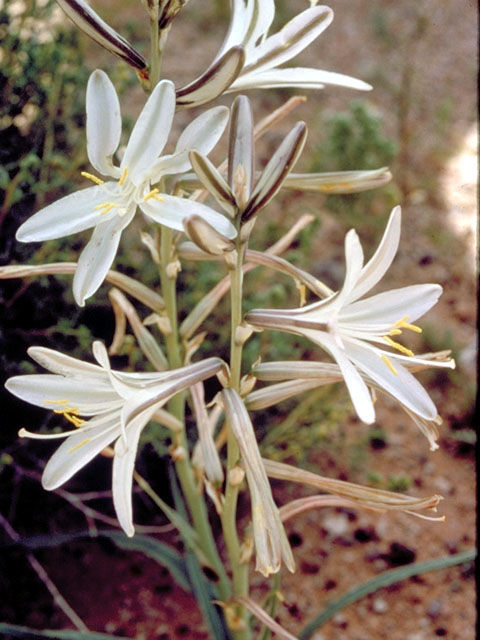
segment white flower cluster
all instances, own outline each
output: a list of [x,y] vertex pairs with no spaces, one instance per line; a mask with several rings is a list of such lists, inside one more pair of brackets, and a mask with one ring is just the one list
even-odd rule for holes
[[[170,80],[159,80],[153,88],[134,126],[121,160],[114,157],[120,146],[122,125],[119,101],[114,86],[102,70],[92,72],[86,91],[87,151],[93,170],[81,174],[94,184],[43,208],[20,226],[16,238],[23,242],[42,242],[93,228],[93,235],[79,257],[73,281],[74,298],[80,307],[97,291],[109,274],[123,232],[140,209],[150,225],[186,233],[196,247],[186,246],[200,259],[223,259],[231,271],[237,265],[236,287],[241,283],[242,262],[257,213],[264,208],[281,187],[350,192],[371,188],[390,177],[386,171],[294,176],[291,171],[303,147],[307,133],[305,123],[296,123],[262,172],[255,172],[253,119],[248,99],[240,95],[230,110],[224,106],[213,106],[191,121],[180,136],[172,153],[163,155],[177,109],[201,105],[225,93],[272,87],[322,88],[326,83],[368,91],[367,83],[343,75],[311,68],[282,66],[314,41],[332,21],[333,12],[325,6],[311,6],[289,21],[281,30],[269,36],[275,13],[274,0],[233,0],[231,21],[227,35],[211,66],[198,79],[178,90]],[[404,331],[421,332],[415,322],[437,302],[442,288],[434,283],[404,287],[364,298],[389,269],[400,242],[401,208],[394,208],[378,250],[366,264],[356,231],[348,231],[345,241],[346,274],[343,286],[336,292],[317,286],[315,278],[267,252],[255,259],[296,277],[298,281],[328,295],[324,299],[296,309],[257,309],[249,311],[231,343],[238,350],[240,328],[247,339],[253,330],[271,329],[302,335],[323,349],[336,362],[314,371],[311,363],[261,363],[252,373],[261,379],[284,382],[252,393],[230,383],[233,375],[219,357],[189,364],[197,343],[185,350],[183,366],[152,373],[122,373],[111,369],[105,346],[97,341],[92,347],[97,364],[85,363],[49,349],[32,347],[29,356],[52,373],[16,376],[7,382],[7,388],[20,398],[64,416],[75,428],[62,434],[42,435],[21,430],[21,435],[36,438],[67,438],[46,465],[42,480],[45,489],[55,489],[98,454],[113,444],[113,499],[119,522],[127,535],[134,535],[131,496],[134,461],[141,432],[165,403],[181,392],[195,387],[192,398],[203,425],[200,437],[210,437],[208,452],[217,471],[205,469],[206,481],[225,477],[213,441],[199,383],[216,374],[225,388],[218,404],[229,422],[249,484],[258,569],[266,575],[278,571],[282,561],[293,571],[293,557],[267,480],[268,465],[264,469],[247,408],[262,407],[317,384],[324,384],[343,378],[359,418],[369,424],[376,419],[371,389],[380,389],[399,401],[427,436],[432,449],[436,447],[438,413],[427,393],[411,372],[429,366],[454,367],[452,359],[416,356],[398,340]],[[150,72],[143,57],[121,36],[103,22],[84,0],[57,0],[71,18],[96,41],[133,66],[145,86]],[[230,121],[228,165],[215,166],[207,157],[219,141]],[[160,24],[168,24],[186,2],[171,3],[169,13],[156,15],[160,4],[146,2]],[[189,182],[208,191],[223,212],[199,202],[198,193],[185,187]],[[135,323],[147,349],[152,338],[140,321]],[[167,336],[172,327],[157,314],[154,318]],[[154,257],[157,250],[150,235],[147,243]],[[205,304],[208,312],[213,311],[217,299]],[[220,512],[222,501],[210,486]],[[140,290],[140,285],[129,285],[128,293]]]

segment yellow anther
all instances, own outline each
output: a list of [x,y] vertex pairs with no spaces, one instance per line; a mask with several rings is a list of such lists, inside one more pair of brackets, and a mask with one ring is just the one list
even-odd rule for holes
[[408,323],[408,320],[409,316],[407,315],[402,318],[395,323],[394,322],[393,329],[398,328],[402,328],[410,330],[417,333],[422,333],[422,329],[419,327],[415,325]]
[[394,375],[398,376],[398,372],[397,371],[389,359],[386,355],[382,355],[381,358],[390,370]]
[[412,331],[416,333],[422,333],[422,328],[418,326],[406,322],[401,326],[404,328]]
[[403,332],[399,329],[393,329],[387,334],[390,336],[401,335],[402,333]]
[[384,340],[392,347],[404,354],[411,357],[414,356],[414,352],[400,344],[400,343],[394,341],[390,338],[388,336],[384,336]]
[[119,185],[122,187],[126,179],[128,173],[128,169],[129,168],[125,167],[121,176],[119,180]]
[[66,419],[77,428],[80,428],[85,422],[86,421],[80,418],[76,415],[69,412],[66,412],[63,414]]
[[114,208],[117,206],[115,203],[104,202],[104,203],[98,205],[94,207],[94,209],[99,211],[99,215],[104,215],[108,213]]
[[93,174],[86,172],[82,171],[81,174],[84,177],[90,180],[96,184],[101,185],[105,184],[105,182],[101,179]]
[[68,453],[72,453],[77,450],[84,446],[86,444],[92,439],[89,438],[85,438],[85,439],[70,449],[69,449]]
[[45,399],[44,402],[49,404],[68,405],[68,402],[70,402],[66,399]]
[[157,195],[159,192],[159,188],[155,188],[152,190],[143,197],[144,201],[146,201],[152,198],[153,198],[161,202],[164,200],[161,196]]

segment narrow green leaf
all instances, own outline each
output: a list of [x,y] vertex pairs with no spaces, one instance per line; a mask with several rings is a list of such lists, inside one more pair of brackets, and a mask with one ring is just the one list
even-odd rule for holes
[[[16,638],[21,638],[29,640],[33,640],[37,638],[50,638],[54,640],[120,640],[120,637],[101,633],[67,630],[38,630],[23,626],[5,623],[0,623],[0,633],[9,635]],[[135,640],[123,637],[122,637],[122,640]]]
[[229,633],[222,615],[213,603],[216,598],[212,585],[208,582],[203,573],[194,552],[187,552],[186,557],[186,564],[193,592],[211,633],[211,637],[217,640],[230,640],[231,637]]
[[336,600],[332,602],[318,615],[309,623],[305,626],[298,636],[299,640],[307,640],[313,633],[338,612],[347,606],[375,592],[380,589],[409,578],[426,572],[448,568],[459,564],[463,564],[474,560],[476,556],[476,550],[469,550],[451,556],[447,556],[424,562],[412,564],[395,569],[386,571],[372,579],[352,589]]

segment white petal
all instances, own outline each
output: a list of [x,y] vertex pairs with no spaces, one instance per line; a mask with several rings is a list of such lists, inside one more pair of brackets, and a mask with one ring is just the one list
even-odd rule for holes
[[263,41],[266,37],[275,15],[275,4],[273,0],[252,0],[248,3],[248,28],[243,39],[241,44],[245,45],[247,52],[247,64],[249,63],[248,58],[248,54],[258,43]]
[[376,325],[380,327],[384,325],[388,333],[394,323],[408,316],[408,322],[412,323],[418,318],[422,316],[432,307],[436,304],[442,292],[442,286],[434,284],[424,284],[422,285],[414,285],[384,292],[349,305],[340,311],[339,318],[342,328],[348,325],[352,328],[363,330]]
[[[236,45],[242,44],[244,38],[248,28],[249,22],[249,13],[247,9],[247,5],[250,0],[232,0],[231,5],[231,14],[228,32],[216,56],[215,60],[218,60],[227,50]],[[271,2],[273,0],[266,0],[267,2]]]
[[90,416],[106,411],[119,402],[119,396],[113,389],[108,380],[102,382],[97,379],[93,380],[69,378],[52,374],[34,374],[11,377],[5,384],[6,388],[16,396],[30,403],[52,411],[56,410],[71,409],[83,416]]
[[121,119],[120,106],[117,94],[113,85],[106,74],[100,70],[96,70],[91,74],[87,85],[86,104],[87,120],[86,124],[87,140],[87,152],[91,164],[100,174],[119,177],[119,169],[113,166],[112,159],[120,141],[121,131]]
[[338,307],[345,305],[345,301],[349,299],[355,287],[362,270],[363,262],[363,251],[357,233],[352,229],[346,234],[345,241],[345,251],[346,271],[344,283],[335,301],[335,305]]
[[158,158],[165,145],[169,135],[175,110],[175,89],[172,81],[164,80],[159,82],[148,99],[137,120],[130,137],[121,165],[121,169],[128,169],[128,178],[137,185],[144,180],[145,173],[149,171],[154,163]]
[[106,374],[101,368],[96,365],[73,358],[54,350],[42,347],[30,347],[27,352],[30,357],[43,367],[53,373],[61,375],[80,379],[93,378],[100,380],[101,383],[109,380]]
[[115,439],[120,433],[120,422],[119,411],[90,420],[89,424],[93,422],[96,426],[85,433],[81,430],[66,439],[52,456],[46,466],[42,478],[42,484],[45,489],[50,490],[56,489],[68,480]]
[[324,332],[307,330],[301,333],[325,349],[335,360],[339,366],[355,409],[360,419],[367,424],[373,423],[375,419],[375,412],[371,396],[367,386],[354,366],[349,360],[350,352],[347,357],[342,350],[338,347],[333,338]]
[[401,227],[401,209],[398,205],[392,211],[385,231],[381,241],[375,253],[363,268],[354,291],[349,298],[349,303],[357,300],[372,288],[379,282],[390,266],[397,252],[400,237]]
[[[103,186],[95,186],[75,192],[61,199],[42,209],[21,225],[17,232],[16,239],[22,242],[30,242],[41,241],[59,238],[88,229],[97,225],[102,219],[99,214],[99,210],[94,208],[112,199],[114,191],[114,183],[107,183]],[[105,219],[109,219],[113,214],[106,214]]]
[[[430,420],[437,416],[437,411],[432,401],[423,387],[407,369],[401,365],[395,354],[373,348],[366,347],[357,341],[345,340],[347,354],[355,364],[375,382],[403,404],[409,409],[423,418]],[[385,354],[391,362],[398,375],[394,374],[380,356]]]
[[243,74],[233,82],[227,92],[238,91],[244,91],[257,88],[271,88],[294,87],[305,89],[321,89],[326,85],[340,86],[353,89],[367,91],[372,89],[371,85],[350,76],[338,73],[311,68],[295,67],[290,67],[279,69],[277,68],[264,71],[255,71]]
[[209,110],[198,117],[188,125],[181,135],[177,143],[175,151],[172,155],[163,156],[155,165],[152,171],[152,182],[154,183],[158,181],[162,175],[181,173],[188,171],[191,167],[188,155],[191,150],[196,150],[203,154],[208,154],[217,143],[223,133],[228,121],[229,116],[229,112],[228,108],[220,106]]
[[124,442],[123,438],[119,438],[115,445],[115,455],[113,465],[113,477],[112,481],[113,501],[118,520],[126,534],[130,537],[134,535],[134,529],[132,519],[132,491],[133,473],[138,443],[142,430],[155,412],[156,408],[155,406],[140,415],[130,423],[127,434],[127,443]]
[[203,218],[213,226],[223,235],[230,239],[236,237],[237,233],[235,227],[226,217],[203,204],[187,199],[165,194],[161,194],[162,201],[152,198],[139,204],[142,211],[153,220],[168,227],[181,231],[183,231],[183,220],[187,217],[193,215],[197,215]]
[[96,292],[103,282],[114,260],[122,232],[134,215],[134,210],[131,214],[127,213],[122,217],[116,215],[112,220],[100,223],[95,229],[90,240],[80,255],[73,282],[73,294],[78,306],[84,306],[85,300]]
[[272,68],[278,66],[294,57],[304,49],[326,29],[333,19],[333,11],[325,6],[309,8],[293,18],[277,33],[267,38],[263,43],[256,47],[251,59],[249,50],[247,50],[247,65],[244,72],[249,73],[252,68],[258,71]]

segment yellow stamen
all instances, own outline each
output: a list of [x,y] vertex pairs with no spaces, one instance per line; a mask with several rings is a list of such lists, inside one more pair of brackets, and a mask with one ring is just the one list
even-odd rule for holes
[[129,168],[125,167],[121,176],[119,180],[119,185],[122,187],[126,179],[128,173],[128,169]]
[[404,328],[412,331],[416,333],[422,333],[422,328],[416,325],[414,325],[406,322],[401,326]]
[[76,407],[68,407],[69,401],[65,399],[58,400],[45,400],[46,403],[53,404],[61,405],[62,408],[54,409],[53,412],[58,415],[61,415],[77,428],[81,427],[84,424],[85,420],[79,418],[79,409]]
[[398,372],[397,371],[391,362],[386,355],[382,355],[381,358],[390,370],[394,375],[398,376]]
[[403,332],[399,329],[393,329],[387,334],[390,336],[401,335],[402,333]]
[[414,332],[418,333],[422,333],[422,329],[419,327],[415,325],[411,324],[407,322],[409,317],[408,315],[402,318],[395,323],[394,322],[393,328],[401,328],[408,329]]
[[161,196],[157,195],[159,192],[159,188],[155,188],[152,190],[143,197],[144,201],[146,201],[152,198],[153,198],[161,202],[164,200]]
[[105,182],[101,179],[93,174],[86,172],[82,171],[81,174],[84,177],[90,180],[96,184],[101,185],[105,184]]
[[99,215],[104,215],[108,213],[114,208],[118,205],[114,203],[105,202],[101,204],[94,207],[94,209],[99,211]]
[[77,416],[76,415],[69,412],[66,412],[63,414],[66,419],[77,428],[80,428],[85,422],[86,421],[82,419]]
[[70,449],[69,449],[68,453],[72,453],[82,447],[86,444],[92,439],[88,438],[85,438],[85,439]]
[[400,343],[394,341],[387,336],[383,336],[384,340],[392,347],[404,354],[411,357],[414,356],[414,352],[400,344]]

